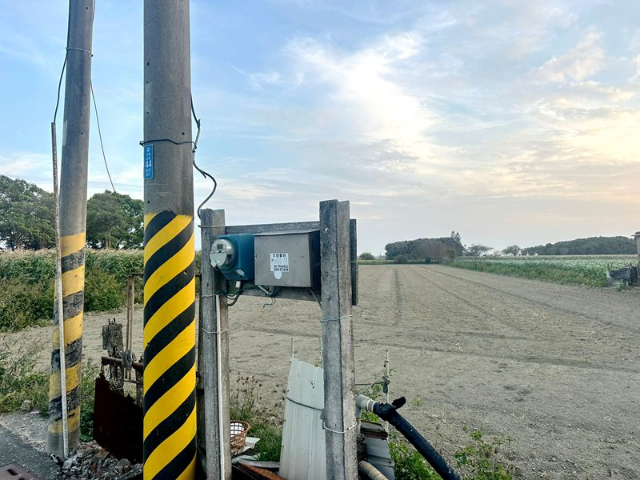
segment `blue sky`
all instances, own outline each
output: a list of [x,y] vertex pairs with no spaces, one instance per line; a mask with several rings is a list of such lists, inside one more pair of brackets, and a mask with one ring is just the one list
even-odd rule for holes
[[[481,243],[500,248],[513,243],[523,246],[593,235],[629,235],[640,228],[637,211],[640,139],[640,2],[633,0],[446,1],[375,1],[273,0],[213,1],[191,0],[193,100],[203,125],[197,160],[219,180],[219,192],[207,206],[226,209],[228,223],[259,223],[316,219],[319,200],[335,198],[352,201],[352,216],[359,219],[359,251],[383,252],[386,242],[443,235],[459,230],[464,244]],[[0,120],[0,174],[23,178],[51,190],[49,125],[53,114],[58,77],[66,43],[67,1],[0,0],[0,87],[4,95]],[[97,1],[95,21],[93,79],[108,160],[117,190],[142,199],[142,28],[142,2]],[[94,122],[91,133],[89,195],[109,187]],[[196,203],[207,195],[208,183],[196,176]]]

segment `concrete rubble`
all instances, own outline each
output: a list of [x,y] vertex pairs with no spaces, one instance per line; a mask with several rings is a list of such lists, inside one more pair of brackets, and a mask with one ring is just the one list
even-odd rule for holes
[[102,448],[94,441],[86,443],[82,443],[77,451],[62,464],[59,479],[70,480],[86,480],[95,479],[118,480],[133,480],[138,478],[142,479],[142,464],[136,464],[132,465],[127,459],[118,459]]

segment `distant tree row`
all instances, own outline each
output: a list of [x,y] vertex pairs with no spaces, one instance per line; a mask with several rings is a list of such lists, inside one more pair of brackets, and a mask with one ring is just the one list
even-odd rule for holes
[[385,247],[387,260],[393,260],[401,263],[404,261],[414,261],[439,262],[446,259],[451,259],[463,254],[464,250],[459,233],[453,231],[449,237],[433,238],[424,238],[407,241],[401,241],[388,244]]
[[[54,212],[55,208],[53,194],[45,191],[35,185],[20,179],[12,179],[0,174],[0,248],[15,250],[20,249],[38,249],[55,247]],[[144,206],[143,202],[122,194],[107,191],[93,195],[87,202],[87,245],[93,248],[141,248],[143,241],[143,224]]]
[[593,237],[577,239],[569,241],[563,241],[551,244],[541,245],[522,249],[522,255],[600,255],[617,254],[635,254],[637,250],[635,241],[630,238],[622,236],[617,236],[613,237]]

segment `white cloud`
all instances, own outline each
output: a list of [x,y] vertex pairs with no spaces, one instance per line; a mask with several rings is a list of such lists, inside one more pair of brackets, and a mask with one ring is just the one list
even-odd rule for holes
[[582,81],[592,76],[601,70],[604,66],[605,54],[603,49],[600,45],[602,34],[594,29],[590,29],[583,37],[574,48],[559,56],[554,56],[538,69],[537,74],[541,81],[548,82],[560,83],[573,81],[578,82]]
[[[328,86],[334,114],[338,120],[346,125],[346,130],[353,141],[368,145],[383,142],[389,160],[377,163],[376,167],[384,170],[408,168],[407,158],[413,158],[416,165],[425,164],[436,161],[437,149],[427,136],[428,128],[437,121],[435,113],[429,108],[425,99],[410,92],[401,83],[402,71],[411,67],[411,61],[420,54],[424,46],[423,38],[416,31],[395,35],[387,35],[373,46],[349,53],[341,50],[332,45],[309,39],[297,40],[290,45],[290,49],[301,70],[308,79],[316,79],[322,85]],[[395,154],[399,159],[393,160]]]

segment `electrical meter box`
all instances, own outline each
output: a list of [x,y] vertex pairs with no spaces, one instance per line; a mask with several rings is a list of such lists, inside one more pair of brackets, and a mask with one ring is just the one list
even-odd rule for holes
[[227,280],[234,281],[251,281],[254,277],[254,234],[231,234],[229,235],[220,235],[213,244],[210,259],[212,265],[220,270]]
[[262,286],[303,287],[319,289],[320,285],[320,238],[318,230],[269,233],[255,234],[255,284]]

